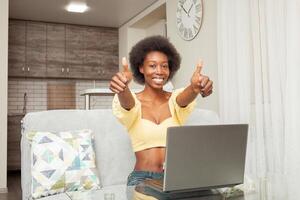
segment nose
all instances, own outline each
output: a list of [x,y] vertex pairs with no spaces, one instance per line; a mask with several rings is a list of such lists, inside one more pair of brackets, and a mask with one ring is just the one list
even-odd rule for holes
[[160,65],[159,64],[156,68],[156,73],[158,74],[162,74],[163,70],[162,66]]

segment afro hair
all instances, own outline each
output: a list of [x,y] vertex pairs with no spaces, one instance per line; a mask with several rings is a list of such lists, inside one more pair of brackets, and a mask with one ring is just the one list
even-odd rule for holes
[[141,72],[140,74],[139,68],[143,65],[145,57],[147,56],[147,54],[151,52],[156,51],[163,53],[167,56],[168,60],[168,63],[170,71],[169,79],[173,79],[172,78],[180,67],[181,59],[180,55],[179,54],[173,44],[165,37],[157,35],[158,36],[151,36],[143,39],[133,46],[130,53],[129,54],[129,59],[133,76],[135,81],[140,84],[144,84],[145,82],[144,76]]

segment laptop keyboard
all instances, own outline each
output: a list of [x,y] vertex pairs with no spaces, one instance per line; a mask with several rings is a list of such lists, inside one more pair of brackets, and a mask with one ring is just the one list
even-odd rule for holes
[[207,197],[211,200],[220,200],[222,199],[220,194],[211,190],[200,190],[182,191],[162,192],[163,184],[163,179],[153,180],[155,179],[146,179],[144,182],[145,186],[139,186],[137,191],[138,191],[144,194],[152,196],[158,199],[178,199],[176,200],[182,199],[198,197],[197,199],[201,198],[202,196],[205,200]]

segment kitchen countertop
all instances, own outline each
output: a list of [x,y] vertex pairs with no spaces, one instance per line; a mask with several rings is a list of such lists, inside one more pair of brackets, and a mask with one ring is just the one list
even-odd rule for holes
[[[114,95],[114,94],[110,89],[106,88],[93,88],[91,89],[87,89],[83,91],[80,95],[82,96],[87,95],[95,96],[99,96],[102,95],[100,96],[109,95]],[[141,91],[141,89],[131,89],[131,91],[135,93]]]

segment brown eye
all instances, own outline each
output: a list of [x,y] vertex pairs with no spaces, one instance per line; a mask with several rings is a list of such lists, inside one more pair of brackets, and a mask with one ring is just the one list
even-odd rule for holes
[[156,68],[156,66],[157,65],[153,64],[148,65],[152,68]]
[[169,68],[168,64],[166,64],[162,65],[163,68],[168,69]]

